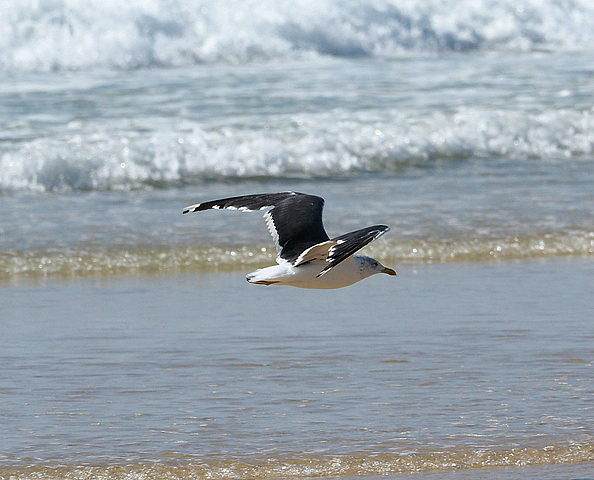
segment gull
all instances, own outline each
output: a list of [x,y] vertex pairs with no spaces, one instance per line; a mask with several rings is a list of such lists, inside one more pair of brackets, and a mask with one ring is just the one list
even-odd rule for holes
[[288,285],[302,288],[323,289],[332,289],[346,287],[377,273],[396,275],[394,270],[384,266],[374,258],[354,253],[388,231],[389,227],[385,225],[374,225],[350,232],[330,239],[323,226],[322,217],[324,199],[318,196],[295,192],[281,192],[238,196],[209,201],[189,206],[183,210],[183,214],[213,209],[223,209],[243,211],[265,211],[264,216],[268,228],[274,240],[277,252],[277,265],[259,269],[247,275],[246,279],[249,283],[261,285]]

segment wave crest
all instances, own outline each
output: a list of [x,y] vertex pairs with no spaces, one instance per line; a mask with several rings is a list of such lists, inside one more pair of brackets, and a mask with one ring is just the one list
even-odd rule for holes
[[89,131],[65,140],[41,138],[15,144],[11,149],[0,154],[0,192],[17,191],[126,190],[145,187],[190,184],[209,179],[292,178],[328,177],[355,172],[393,172],[412,167],[425,168],[438,161],[467,159],[472,157],[507,158],[517,161],[532,158],[558,161],[592,154],[594,150],[594,112],[551,111],[529,116],[514,112],[492,112],[476,109],[463,109],[453,114],[434,113],[424,117],[410,116],[395,112],[387,113],[383,119],[356,117],[335,118],[335,114],[303,115],[286,125],[268,129],[245,128],[206,130],[196,125],[189,131],[165,131],[148,134],[99,132],[89,127]]
[[433,0],[424,2],[377,0],[364,3],[346,0],[300,0],[296,2],[278,2],[274,0],[232,2],[177,0],[134,0],[123,3],[116,0],[89,0],[78,2],[62,0],[42,0],[36,1],[8,0],[3,3],[3,14],[0,18],[0,69],[9,72],[101,68],[131,69],[150,66],[172,67],[200,63],[232,63],[300,57],[311,55],[354,56],[397,56],[414,52],[464,51],[476,49],[515,50],[589,50],[594,46],[594,6],[584,1],[574,0],[570,2],[528,0],[519,4],[512,0],[466,0],[462,2]]

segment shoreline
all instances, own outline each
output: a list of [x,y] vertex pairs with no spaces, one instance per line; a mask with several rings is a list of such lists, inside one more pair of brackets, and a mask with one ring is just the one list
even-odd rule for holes
[[[476,479],[538,479],[554,472],[565,476],[569,473],[576,475],[582,480],[591,480],[594,463],[594,444],[580,447],[546,447],[542,449],[518,448],[496,451],[461,452],[391,455],[380,455],[368,457],[355,454],[346,454],[322,456],[282,455],[277,458],[256,459],[252,458],[218,459],[212,456],[206,460],[198,458],[185,460],[174,455],[164,461],[140,460],[117,461],[104,464],[96,462],[84,462],[80,464],[59,463],[54,465],[32,459],[25,465],[0,465],[0,478],[23,479],[35,478],[48,480],[60,478],[78,479],[101,478],[119,479],[142,478],[159,478],[182,479],[197,478],[226,479],[230,478],[275,479],[307,478],[336,479],[401,479],[412,478],[424,480],[435,478]],[[574,458],[568,460],[568,454],[572,454]]]
[[[13,252],[0,254],[0,285],[8,285],[30,279],[57,278],[96,278],[118,276],[169,275],[237,272],[252,271],[275,263],[276,253],[273,246],[259,246],[151,247],[79,249]],[[491,241],[481,244],[477,241],[454,245],[450,243],[438,245],[411,242],[399,244],[396,252],[393,244],[366,247],[361,253],[371,255],[383,263],[394,266],[403,265],[464,264],[486,265],[561,259],[583,259],[587,261],[594,259],[594,236],[587,235],[572,248],[562,247],[545,248],[541,242],[534,241],[519,249],[517,241],[513,246],[502,247],[501,242]]]

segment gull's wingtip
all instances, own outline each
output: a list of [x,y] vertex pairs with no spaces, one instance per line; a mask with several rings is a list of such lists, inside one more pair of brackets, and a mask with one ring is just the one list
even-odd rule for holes
[[188,213],[197,211],[201,204],[196,204],[187,207],[183,209],[182,214],[186,214]]

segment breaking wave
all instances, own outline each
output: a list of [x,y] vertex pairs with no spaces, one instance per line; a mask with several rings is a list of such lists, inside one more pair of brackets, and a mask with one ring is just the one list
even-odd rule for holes
[[96,132],[59,139],[40,138],[14,144],[0,153],[0,192],[23,191],[52,191],[127,190],[151,186],[178,186],[208,180],[264,178],[325,178],[355,172],[397,172],[407,168],[427,168],[439,161],[467,159],[472,157],[524,159],[529,158],[561,160],[593,154],[594,150],[594,111],[552,111],[530,115],[501,111],[493,112],[469,108],[452,114],[436,113],[421,117],[393,113],[393,117],[382,120],[349,117],[341,121],[329,115],[304,115],[289,126],[261,129],[254,128],[234,129],[231,134],[225,130],[207,130],[196,124],[191,131],[161,131],[148,134]]
[[88,0],[75,2],[66,0],[4,0],[0,17],[0,71],[11,72],[104,68],[131,69],[146,67],[174,67],[205,63],[240,63],[324,55],[347,57],[374,56],[385,57],[451,51],[485,50],[548,51],[591,50],[594,46],[594,5],[584,0],[527,0],[519,3],[514,0],[405,1],[376,0],[365,2],[350,0],[309,0],[287,1],[265,0],[224,1],[210,0],[195,2],[188,0]]

